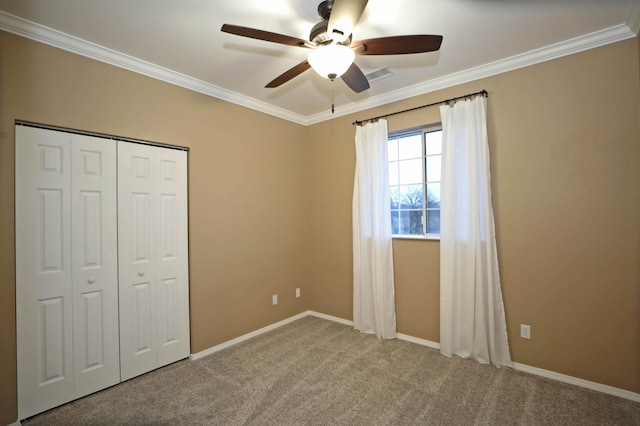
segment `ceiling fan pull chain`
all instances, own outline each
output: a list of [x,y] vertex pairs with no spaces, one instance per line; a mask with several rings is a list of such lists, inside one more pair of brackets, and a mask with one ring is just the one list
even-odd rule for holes
[[331,111],[333,115],[335,111],[334,98],[334,82],[335,78],[331,78],[330,80],[331,88]]

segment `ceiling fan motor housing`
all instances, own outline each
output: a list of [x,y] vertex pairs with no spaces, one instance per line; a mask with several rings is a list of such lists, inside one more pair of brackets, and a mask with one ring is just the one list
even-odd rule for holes
[[322,2],[318,6],[317,10],[320,16],[324,21],[328,21],[333,5],[333,0],[326,0]]
[[[323,20],[315,25],[312,29],[309,36],[309,40],[319,46],[328,44],[333,42],[333,40],[328,33],[328,23],[333,6],[334,0],[325,0],[318,5],[318,13]],[[348,46],[351,44],[351,34],[347,39],[339,43]]]
[[310,33],[309,37],[310,41],[318,45],[322,45],[331,42],[331,38],[328,36],[327,29],[328,25],[328,21],[324,20],[315,24]]
[[[327,30],[328,28],[328,21],[324,20],[316,24],[315,24],[311,31],[309,36],[309,40],[319,46],[328,44],[333,42],[333,39],[329,35]],[[349,46],[351,44],[352,38],[350,34],[349,37],[343,41],[337,44]]]

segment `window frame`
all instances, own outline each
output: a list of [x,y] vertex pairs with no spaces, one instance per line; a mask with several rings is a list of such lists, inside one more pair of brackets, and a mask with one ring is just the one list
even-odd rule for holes
[[[426,134],[431,132],[442,131],[442,122],[437,122],[430,124],[388,132],[387,139],[388,141],[394,138],[413,135],[420,133],[421,139],[421,145],[422,181],[421,183],[423,195],[422,207],[423,219],[423,234],[392,234],[393,239],[428,240],[440,240],[440,234],[430,233],[426,233],[427,219],[427,210],[437,210],[441,211],[441,206],[437,209],[429,208],[427,201],[427,169]],[[440,185],[442,182],[442,175],[440,181]],[[438,155],[442,156],[442,151]],[[394,160],[399,162],[401,160]],[[391,190],[391,183],[389,187]]]

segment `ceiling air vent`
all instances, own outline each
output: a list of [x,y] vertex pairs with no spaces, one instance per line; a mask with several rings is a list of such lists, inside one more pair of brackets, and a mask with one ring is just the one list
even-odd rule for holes
[[365,75],[366,76],[368,81],[371,82],[375,81],[392,76],[393,75],[395,75],[386,67],[384,67],[377,70],[371,72]]

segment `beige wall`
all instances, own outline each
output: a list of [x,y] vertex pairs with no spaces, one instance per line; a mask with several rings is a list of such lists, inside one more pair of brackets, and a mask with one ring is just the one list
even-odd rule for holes
[[[190,248],[192,352],[197,352],[308,309],[348,319],[352,317],[351,262],[351,200],[354,168],[353,121],[483,89],[489,90],[489,132],[492,156],[493,192],[503,286],[512,356],[515,361],[640,393],[640,198],[637,186],[640,179],[640,83],[638,39],[634,39],[304,128],[304,127],[1,32],[0,36],[0,271],[0,424],[16,420],[15,297],[13,194],[14,119],[19,119],[190,147]],[[438,306],[439,242],[398,240],[394,243],[398,332],[434,341],[439,341]],[[391,118],[391,130],[439,121],[437,107]],[[523,341],[517,337],[520,322],[531,324],[533,340]],[[281,297],[277,308],[269,303],[274,292]],[[294,287],[302,287],[303,298],[294,299]]]
[[[640,158],[638,42],[637,38],[615,44],[314,125],[309,128],[313,162],[311,170],[312,205],[313,309],[343,318],[352,319],[351,258],[351,195],[355,160],[352,122],[485,89],[489,92],[488,113],[493,197],[500,265],[511,352],[513,361],[640,393]],[[399,332],[439,342],[439,242],[433,241],[394,240],[397,324]],[[389,118],[390,131],[440,121],[437,107]],[[520,323],[532,325],[532,340],[519,339]]]
[[[307,247],[309,223],[307,202],[308,183],[304,175],[309,146],[304,143],[306,132],[304,127],[21,38],[0,31],[0,271],[0,425],[16,421],[15,295],[13,198],[14,119],[18,119],[190,147],[189,166],[190,284],[192,352],[197,352],[309,309]],[[279,306],[271,306],[271,294],[279,293]],[[295,299],[295,287],[302,287],[302,298]]]

